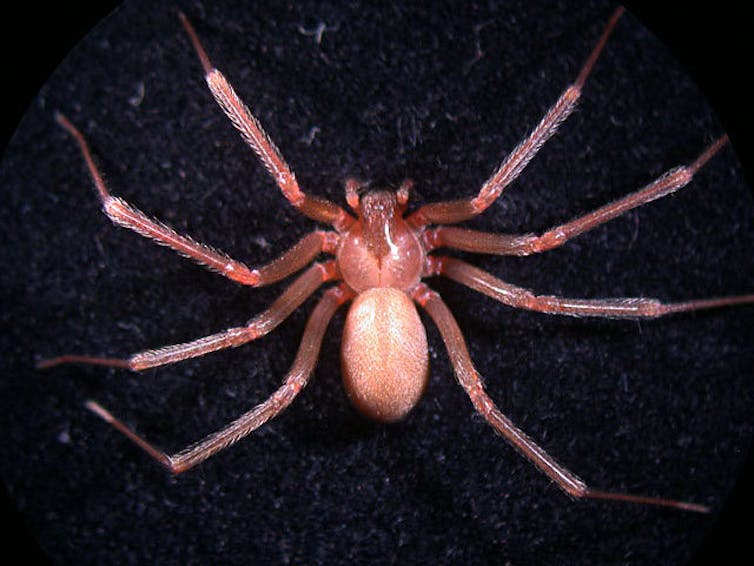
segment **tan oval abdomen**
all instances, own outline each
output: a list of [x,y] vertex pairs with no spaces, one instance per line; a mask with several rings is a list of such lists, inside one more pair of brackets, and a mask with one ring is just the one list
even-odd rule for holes
[[395,288],[380,287],[367,290],[357,296],[347,315],[343,335],[341,354],[344,385],[353,404],[369,417],[382,422],[396,421],[404,417],[416,404],[425,390],[428,377],[428,352],[426,332],[412,300],[403,292]]

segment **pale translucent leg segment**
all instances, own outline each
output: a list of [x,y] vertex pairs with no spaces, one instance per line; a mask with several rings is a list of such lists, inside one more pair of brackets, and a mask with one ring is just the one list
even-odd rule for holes
[[576,498],[585,499],[603,499],[670,507],[687,511],[708,512],[709,508],[703,505],[668,499],[598,490],[592,489],[580,478],[560,464],[521,430],[499,410],[485,391],[480,376],[474,367],[461,331],[452,314],[436,292],[432,291],[425,284],[420,284],[415,291],[413,297],[427,312],[433,320],[441,333],[458,380],[469,396],[474,407],[494,429],[510,442],[517,450],[560,487],[566,493]]
[[612,31],[624,10],[621,6],[614,12],[574,83],[567,88],[534,129],[508,156],[494,173],[485,183],[475,197],[455,201],[431,203],[421,207],[407,218],[416,227],[431,224],[452,224],[464,221],[476,216],[485,210],[501,195],[503,191],[523,170],[540,149],[557,131],[559,127],[575,108],[586,80],[604,47]]
[[44,369],[59,365],[72,363],[94,365],[101,365],[138,371],[200,356],[226,348],[239,346],[254,340],[269,333],[281,323],[324,283],[338,278],[336,263],[332,260],[322,264],[316,263],[296,279],[269,308],[252,319],[246,326],[234,328],[186,343],[173,345],[137,353],[127,359],[93,357],[77,355],[65,355],[38,362],[36,367]]
[[222,429],[172,456],[155,447],[100,405],[94,401],[87,401],[86,407],[117,429],[170,471],[176,474],[187,470],[241,439],[286,409],[308,382],[316,364],[323,336],[332,317],[338,307],[351,298],[353,294],[344,284],[328,290],[319,301],[308,320],[298,352],[292,366],[283,383],[269,398]]
[[332,225],[338,232],[346,229],[354,220],[345,210],[330,201],[311,196],[302,192],[294,175],[281,153],[264,130],[261,124],[239,97],[225,77],[212,64],[193,27],[183,13],[179,13],[179,17],[203,67],[207,83],[215,99],[245,141],[253,150],[281,190],[286,199],[304,215],[317,221]]
[[656,299],[628,297],[622,298],[590,299],[567,298],[555,296],[537,295],[528,289],[505,282],[482,270],[459,259],[441,256],[429,256],[427,275],[442,275],[512,307],[559,315],[604,317],[613,318],[654,318],[669,314],[735,305],[754,303],[754,294],[696,300],[672,303],[663,303]]
[[530,234],[495,234],[460,228],[440,226],[426,231],[423,236],[428,251],[439,247],[447,247],[477,253],[524,256],[549,250],[561,246],[567,241],[593,228],[611,220],[635,208],[673,193],[687,185],[701,168],[728,142],[728,137],[724,135],[709,146],[690,165],[673,168],[641,189],[569,222],[551,229],[540,235]]

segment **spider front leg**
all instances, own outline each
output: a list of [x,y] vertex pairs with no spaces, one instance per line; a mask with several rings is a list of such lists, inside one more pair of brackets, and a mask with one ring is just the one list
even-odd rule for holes
[[187,470],[241,439],[286,409],[306,385],[315,367],[324,334],[335,311],[354,295],[345,284],[328,290],[319,301],[309,318],[294,362],[281,387],[274,392],[266,401],[258,405],[224,428],[193,445],[173,455],[169,455],[151,444],[96,402],[88,401],[85,406],[122,433],[170,471],[177,474]]
[[430,256],[427,263],[428,267],[426,275],[442,275],[512,307],[553,314],[576,316],[590,316],[616,318],[654,318],[668,314],[743,304],[754,304],[754,294],[695,300],[672,303],[663,303],[656,299],[629,297],[623,298],[589,299],[567,298],[555,296],[537,295],[525,288],[508,283],[486,272],[459,259],[441,256]]
[[306,236],[279,258],[254,270],[219,251],[195,241],[191,238],[177,233],[171,228],[164,224],[151,218],[122,199],[115,197],[110,193],[98,168],[95,163],[85,137],[64,115],[58,113],[55,120],[74,137],[79,147],[91,177],[96,187],[105,213],[115,224],[132,230],[143,236],[148,237],[205,266],[241,284],[253,286],[260,286],[275,282],[299,270],[309,263],[321,252],[333,253],[337,247],[338,235],[332,232],[316,231]]
[[585,83],[616,24],[625,10],[620,6],[611,16],[600,38],[590,54],[574,82],[561,95],[530,134],[512,151],[495,172],[485,183],[475,197],[455,201],[432,203],[423,206],[408,217],[408,221],[417,227],[431,224],[452,224],[464,221],[477,216],[485,210],[501,195],[503,191],[523,170],[540,149],[557,131],[560,125],[568,118],[575,108]]
[[475,253],[524,256],[549,250],[560,246],[569,240],[638,207],[671,194],[689,184],[698,171],[729,141],[725,134],[709,146],[690,165],[676,167],[668,171],[643,188],[615,201],[564,224],[548,230],[541,235],[529,234],[496,234],[449,226],[440,226],[424,232],[423,238],[428,250],[444,246]]
[[474,407],[496,431],[506,438],[514,447],[559,486],[567,494],[580,499],[605,499],[669,507],[683,510],[699,512],[709,512],[709,508],[703,505],[675,500],[592,489],[580,478],[560,464],[522,431],[496,407],[494,403],[484,390],[481,378],[474,367],[461,331],[452,314],[438,294],[425,285],[421,283],[414,292],[413,297],[428,313],[440,331],[450,359],[459,382],[469,396]]
[[246,326],[234,328],[187,343],[172,345],[135,354],[127,359],[94,357],[77,355],[65,355],[38,362],[36,366],[42,370],[59,365],[72,363],[109,366],[137,371],[173,363],[231,347],[236,347],[254,340],[269,333],[281,323],[325,282],[339,278],[335,261],[331,260],[322,264],[316,263],[294,281],[269,308],[253,318]]
[[243,102],[223,75],[211,62],[193,27],[184,14],[179,11],[179,17],[203,67],[206,81],[216,101],[246,142],[256,154],[281,190],[286,199],[303,214],[311,219],[331,225],[339,232],[345,229],[355,220],[339,206],[327,200],[305,194],[300,188],[294,174],[278,149],[264,130],[260,122]]

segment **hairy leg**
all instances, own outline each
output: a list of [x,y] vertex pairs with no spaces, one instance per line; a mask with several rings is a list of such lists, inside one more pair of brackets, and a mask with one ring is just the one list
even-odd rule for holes
[[101,365],[138,371],[200,356],[226,348],[240,346],[267,334],[272,331],[320,287],[323,283],[337,278],[336,263],[332,260],[323,264],[316,263],[294,281],[270,307],[252,319],[246,326],[234,328],[189,342],[140,352],[126,359],[95,357],[76,355],[65,355],[37,362],[37,368],[44,369],[63,364],[78,364]]
[[193,27],[184,14],[179,12],[179,17],[203,67],[207,84],[217,102],[239,132],[244,140],[253,150],[282,191],[286,199],[304,215],[317,221],[332,225],[336,230],[341,231],[348,227],[354,220],[347,212],[337,205],[327,200],[305,194],[300,188],[294,174],[278,149],[264,130],[260,122],[243,102],[223,75],[211,62]]
[[297,271],[313,260],[320,252],[333,253],[337,247],[338,235],[332,232],[316,231],[305,237],[279,258],[263,266],[253,269],[231,258],[222,252],[198,242],[187,236],[181,235],[165,224],[151,218],[122,199],[113,196],[109,191],[99,170],[94,161],[87,143],[82,133],[63,115],[59,113],[56,116],[58,123],[72,135],[78,144],[103,206],[104,213],[116,224],[134,231],[143,236],[148,237],[190,259],[239,283],[252,286],[261,286],[277,281]]
[[616,318],[653,318],[674,313],[742,304],[754,304],[754,294],[670,303],[663,303],[656,299],[627,297],[623,298],[589,299],[567,298],[555,296],[537,295],[528,289],[508,283],[474,266],[456,258],[441,256],[429,256],[427,275],[442,275],[512,307],[554,314],[577,316],[590,316]]
[[296,358],[281,387],[274,392],[268,399],[243,415],[219,431],[173,455],[169,455],[155,447],[100,405],[94,401],[88,401],[85,406],[122,433],[170,471],[177,474],[187,470],[241,439],[286,409],[308,382],[316,364],[322,340],[327,327],[337,308],[352,297],[352,293],[344,284],[328,290],[322,297],[309,318]]
[[547,140],[551,138],[576,107],[586,80],[604,47],[615,25],[624,11],[622,7],[614,12],[574,83],[567,88],[534,129],[508,156],[494,173],[485,183],[475,197],[446,202],[432,203],[421,207],[407,218],[415,227],[431,224],[454,224],[477,216],[485,210],[501,195],[503,191],[523,170]]
[[576,498],[585,499],[604,499],[671,507],[683,510],[699,512],[709,512],[707,506],[681,501],[592,489],[580,478],[560,464],[521,430],[499,410],[485,391],[480,376],[474,367],[466,346],[465,340],[452,314],[437,293],[421,283],[414,294],[414,299],[426,310],[437,326],[445,343],[449,356],[459,382],[469,396],[474,407],[494,429],[509,441],[515,448],[561,488],[566,493]]
[[495,234],[448,226],[441,226],[426,231],[422,236],[428,251],[442,246],[477,253],[524,256],[549,250],[561,246],[567,241],[593,228],[611,220],[635,208],[668,195],[686,186],[696,174],[728,141],[728,136],[722,136],[708,147],[690,165],[673,168],[641,189],[571,221],[551,229],[540,235],[530,234]]

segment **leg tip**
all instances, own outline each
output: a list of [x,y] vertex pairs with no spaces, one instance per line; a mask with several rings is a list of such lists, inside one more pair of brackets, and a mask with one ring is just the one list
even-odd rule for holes
[[66,129],[71,129],[72,125],[69,119],[60,111],[56,110],[53,115],[55,120],[58,124]]
[[57,363],[55,358],[50,358],[52,359],[47,359],[39,360],[35,362],[35,368],[39,370],[43,370],[48,369],[58,364]]
[[94,413],[105,421],[111,423],[114,421],[114,417],[103,407],[93,400],[88,400],[83,404],[86,408]]

